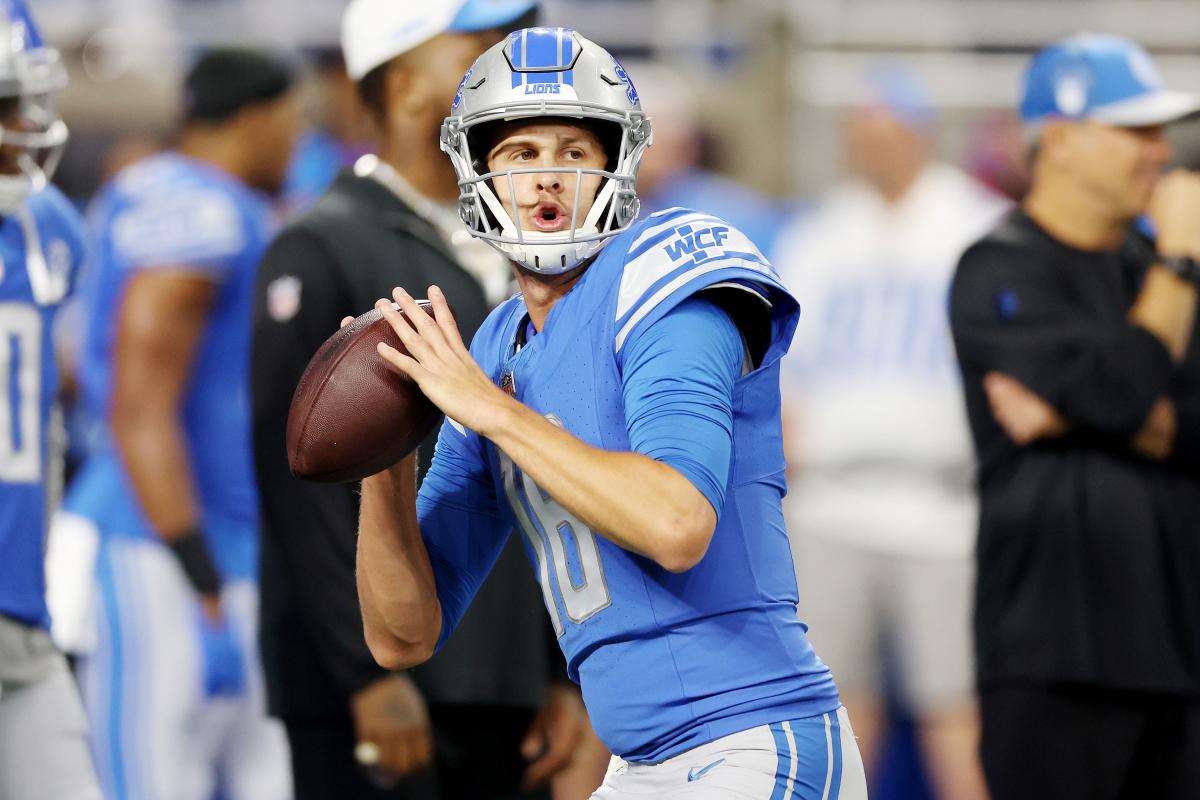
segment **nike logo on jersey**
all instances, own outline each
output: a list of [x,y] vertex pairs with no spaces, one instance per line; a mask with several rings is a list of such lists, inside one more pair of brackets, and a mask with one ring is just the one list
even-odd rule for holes
[[688,773],[688,782],[692,782],[701,779],[710,771],[725,761],[725,759],[721,758],[701,768],[691,768]]

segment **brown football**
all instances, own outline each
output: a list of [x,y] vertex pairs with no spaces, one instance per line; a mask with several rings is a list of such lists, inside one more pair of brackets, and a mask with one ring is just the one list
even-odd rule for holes
[[[359,480],[395,464],[414,449],[439,423],[442,415],[411,379],[390,369],[375,348],[381,340],[405,354],[407,350],[379,310],[375,309],[358,317],[330,337],[313,356],[293,394],[287,425],[287,446],[290,469],[296,476],[310,481],[343,482]],[[417,301],[430,316],[434,313],[427,300]]]

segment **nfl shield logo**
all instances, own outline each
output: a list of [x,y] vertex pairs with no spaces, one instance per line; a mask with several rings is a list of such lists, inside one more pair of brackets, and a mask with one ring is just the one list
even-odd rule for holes
[[515,398],[516,395],[515,384],[512,371],[507,371],[502,374],[499,386],[508,395]]
[[286,275],[273,280],[267,287],[267,308],[269,316],[277,322],[285,322],[293,317],[299,311],[301,296],[301,282],[298,277]]

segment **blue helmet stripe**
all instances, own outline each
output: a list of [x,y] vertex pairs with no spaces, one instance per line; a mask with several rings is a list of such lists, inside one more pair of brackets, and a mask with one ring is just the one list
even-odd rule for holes
[[23,46],[28,49],[39,48],[43,46],[43,41],[30,12],[24,0],[9,0],[6,4],[9,18],[12,23],[19,23],[24,27]]
[[573,84],[573,62],[577,55],[574,46],[574,31],[569,28],[538,27],[518,31],[511,34],[507,47],[508,58],[512,68],[511,81],[512,88],[532,84]]
[[558,43],[558,29],[535,28],[527,31],[526,50],[527,61],[526,68],[546,68],[560,66]]

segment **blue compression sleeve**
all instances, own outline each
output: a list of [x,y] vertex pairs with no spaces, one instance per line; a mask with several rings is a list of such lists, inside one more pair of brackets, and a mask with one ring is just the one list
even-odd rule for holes
[[679,471],[707,498],[719,516],[722,507],[730,469],[733,419],[732,396],[734,384],[741,374],[745,349],[739,331],[725,312],[707,300],[691,296],[625,344],[623,355],[623,394],[626,423],[632,450],[658,460]]

